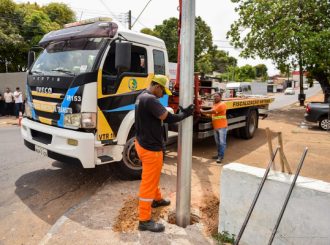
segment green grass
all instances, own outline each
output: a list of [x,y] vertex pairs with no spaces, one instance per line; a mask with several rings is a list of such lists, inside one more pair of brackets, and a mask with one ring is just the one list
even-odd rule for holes
[[228,243],[233,244],[235,240],[235,235],[233,234],[230,235],[227,231],[223,231],[225,232],[215,234],[214,236],[213,234],[213,238],[217,241],[217,244],[221,245],[225,245],[223,244]]

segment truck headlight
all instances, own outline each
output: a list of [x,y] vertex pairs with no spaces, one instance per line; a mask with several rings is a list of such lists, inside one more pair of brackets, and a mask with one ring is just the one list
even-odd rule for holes
[[96,113],[77,113],[73,114],[65,114],[64,119],[64,126],[73,128],[71,127],[77,128],[95,128],[96,126]]
[[24,116],[29,117],[27,118],[32,118],[32,113],[31,108],[28,102],[26,102],[25,105],[25,109]]
[[75,113],[77,114],[65,114],[64,119],[64,126],[69,127],[71,127],[80,128],[81,124],[81,114],[79,113]]

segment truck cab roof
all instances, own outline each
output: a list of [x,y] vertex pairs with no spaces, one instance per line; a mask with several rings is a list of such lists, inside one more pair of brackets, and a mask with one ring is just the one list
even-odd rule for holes
[[65,25],[65,28],[47,33],[39,42],[39,46],[45,47],[52,42],[83,38],[114,38],[121,37],[130,41],[144,44],[157,47],[161,49],[166,49],[164,41],[159,38],[129,30],[121,25],[120,23],[117,23],[109,18],[105,19],[106,18],[95,18],[72,23]]

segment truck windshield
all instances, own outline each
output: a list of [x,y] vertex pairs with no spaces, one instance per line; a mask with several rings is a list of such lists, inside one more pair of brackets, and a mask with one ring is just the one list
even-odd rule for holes
[[80,38],[82,39],[69,40],[50,43],[40,55],[34,64],[31,70],[31,74],[56,75],[77,75],[81,73],[90,72],[95,62],[97,56],[105,41],[105,39],[101,38]]

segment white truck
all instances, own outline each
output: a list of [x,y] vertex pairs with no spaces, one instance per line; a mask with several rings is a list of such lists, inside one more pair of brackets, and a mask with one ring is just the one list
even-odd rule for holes
[[[136,97],[150,84],[153,74],[163,74],[169,76],[169,65],[167,53],[164,41],[151,36],[120,28],[113,20],[102,18],[70,23],[63,29],[51,32],[45,35],[38,44],[43,50],[35,60],[35,51],[30,50],[26,86],[27,101],[25,116],[22,121],[21,133],[25,144],[28,148],[50,158],[65,162],[80,162],[84,168],[93,168],[98,165],[112,163],[117,163],[118,169],[125,178],[132,179],[140,178],[141,172],[141,164],[134,148],[134,111]],[[251,138],[258,124],[259,107],[266,108],[272,100],[268,98],[258,99],[248,99],[228,101],[230,128],[239,128],[243,138]],[[209,119],[200,117],[198,105],[195,114],[196,115],[195,134],[200,138],[208,137],[213,133]],[[174,102],[178,99],[178,94],[173,91],[175,95],[170,99],[171,105],[167,95],[162,98],[161,103],[173,112],[177,107]],[[204,99],[203,104],[207,107],[209,102]],[[202,99],[196,91],[195,98]]]

